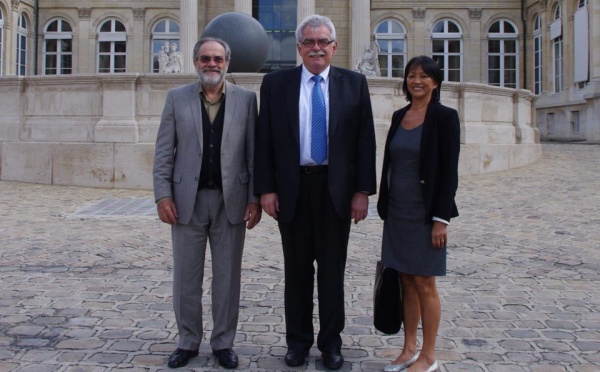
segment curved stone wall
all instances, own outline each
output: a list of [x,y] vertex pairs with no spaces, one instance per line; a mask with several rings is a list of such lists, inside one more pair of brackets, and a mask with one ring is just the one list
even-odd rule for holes
[[[151,177],[155,138],[167,90],[196,80],[196,75],[123,74],[98,75],[6,77],[0,79],[0,179],[38,183],[113,188],[136,188],[149,189],[153,186]],[[458,110],[461,122],[461,150],[459,170],[460,175],[490,172],[522,166],[535,161],[541,156],[539,134],[535,126],[532,104],[533,97],[529,91],[507,89],[472,83],[443,83],[442,102]],[[368,79],[375,118],[378,147],[378,166],[381,167],[383,148],[392,113],[407,104],[401,91],[401,79],[373,78]],[[258,92],[263,74],[229,74],[228,80]]]

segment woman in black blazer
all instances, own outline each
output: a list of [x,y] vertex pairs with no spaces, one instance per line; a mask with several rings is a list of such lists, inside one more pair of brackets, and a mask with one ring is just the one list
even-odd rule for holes
[[[377,208],[380,216],[384,221],[382,259],[383,265],[399,271],[402,280],[405,342],[403,349],[397,359],[385,367],[385,371],[403,371],[411,367],[410,371],[435,371],[439,369],[435,354],[435,343],[441,316],[441,306],[434,277],[446,275],[447,226],[451,218],[459,215],[454,199],[458,184],[458,162],[460,147],[460,126],[457,111],[442,105],[439,100],[443,74],[436,62],[429,57],[419,56],[410,60],[405,69],[403,90],[410,104],[394,113],[386,142],[380,192]],[[422,351],[417,351],[417,332],[419,319],[422,323],[423,333]]]

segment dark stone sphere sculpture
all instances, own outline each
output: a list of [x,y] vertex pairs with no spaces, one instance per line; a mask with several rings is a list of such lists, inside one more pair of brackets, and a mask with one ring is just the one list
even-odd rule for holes
[[265,30],[261,24],[255,19],[245,13],[229,12],[218,16],[208,23],[201,37],[212,37],[219,38],[227,42],[231,49],[231,59],[228,72],[255,72],[259,71],[265,62],[268,54],[269,44],[269,40]]

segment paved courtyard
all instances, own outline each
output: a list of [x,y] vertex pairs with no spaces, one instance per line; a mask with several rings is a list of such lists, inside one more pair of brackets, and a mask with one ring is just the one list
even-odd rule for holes
[[[443,372],[470,371],[572,371],[583,372],[600,371],[600,145],[570,144],[543,144],[543,159],[526,167],[484,175],[461,177],[457,201],[461,216],[453,221],[449,231],[448,276],[438,280],[443,311],[438,341],[438,358]],[[176,342],[177,333],[171,303],[171,253],[169,228],[156,219],[150,191],[96,189],[0,182],[0,371],[167,371],[166,361]],[[273,221],[266,214],[258,227],[248,233],[243,266],[239,330],[235,347],[240,359],[240,371],[325,371],[317,348],[312,348],[306,367],[288,368],[282,358],[286,351],[283,318],[283,270],[279,234]],[[383,336],[372,327],[372,288],[375,264],[380,254],[382,223],[372,209],[369,219],[352,227],[346,278],[347,323],[343,334],[345,363],[341,371],[379,371],[396,355],[403,342],[403,335]],[[199,356],[191,361],[186,370],[202,371],[223,370],[212,356],[207,342],[202,344]],[[209,285],[205,291],[205,320],[210,319]],[[211,324],[206,323],[205,339],[209,339]],[[205,273],[210,281],[210,266]]]

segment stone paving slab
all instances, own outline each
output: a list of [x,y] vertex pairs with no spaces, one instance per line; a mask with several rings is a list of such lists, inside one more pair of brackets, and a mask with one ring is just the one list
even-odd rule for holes
[[[438,357],[442,372],[474,371],[570,371],[583,372],[600,371],[600,145],[554,144],[543,144],[543,159],[526,167],[484,175],[461,177],[457,200],[461,216],[453,221],[449,231],[448,276],[438,280],[443,312],[438,341]],[[167,371],[166,361],[175,344],[177,333],[171,304],[172,266],[169,228],[152,215],[147,205],[135,213],[101,211],[102,202],[122,207],[128,202],[128,212],[153,199],[150,191],[96,189],[0,182],[0,371]],[[263,371],[325,371],[317,348],[312,348],[305,367],[287,368],[282,359],[286,351],[283,320],[283,276],[280,240],[276,226],[268,216],[248,234],[244,258],[239,329],[235,348],[240,358],[240,370]],[[372,289],[375,264],[380,254],[382,223],[373,213],[366,221],[352,226],[346,277],[347,324],[343,334],[345,363],[341,371],[380,371],[402,346],[403,335],[383,336],[372,327]],[[199,355],[182,371],[223,371],[211,354],[207,342],[202,344]],[[210,267],[208,263],[204,314],[210,319]],[[211,324],[206,322],[205,340],[210,337]]]

